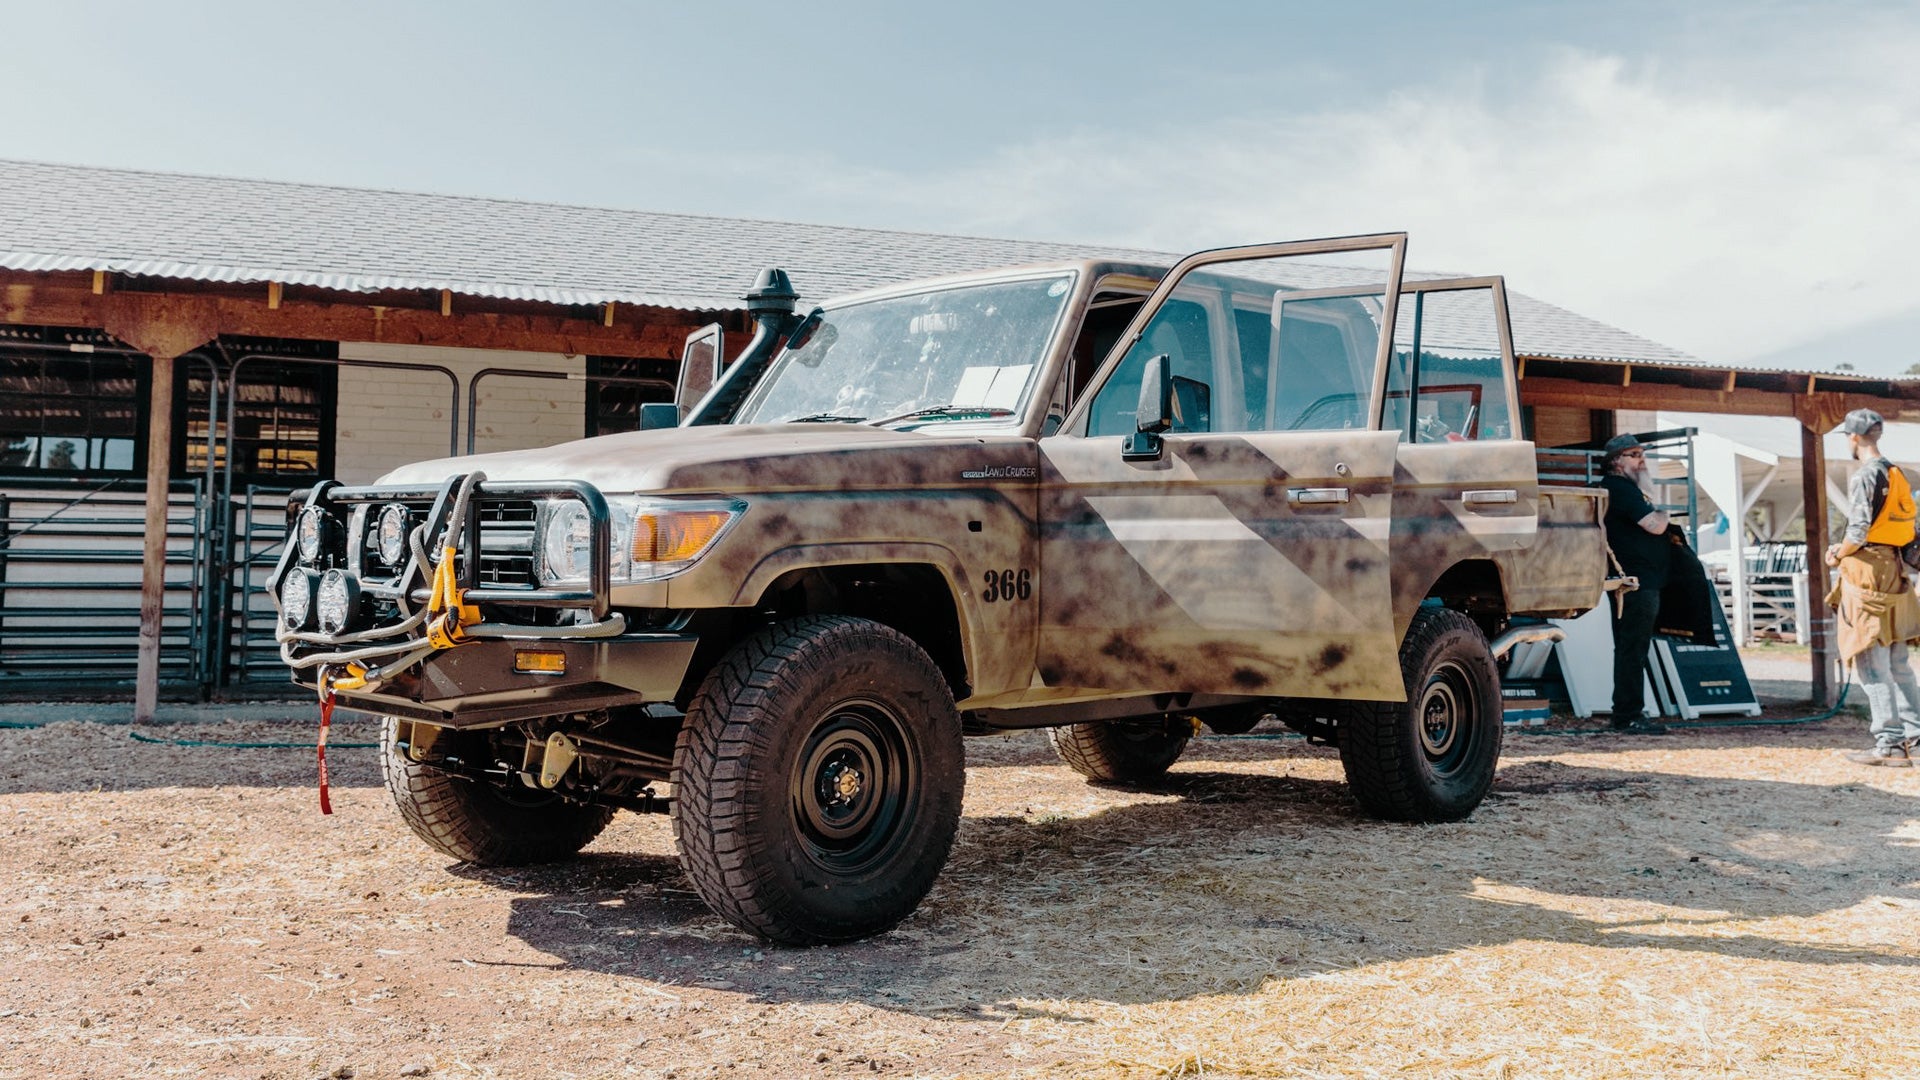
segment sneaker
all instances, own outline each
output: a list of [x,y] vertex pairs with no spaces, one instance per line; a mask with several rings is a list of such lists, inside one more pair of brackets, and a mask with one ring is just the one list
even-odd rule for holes
[[1637,718],[1625,723],[1614,722],[1611,726],[1611,730],[1616,733],[1634,735],[1664,735],[1668,733],[1668,728],[1663,724],[1642,718]]
[[1910,767],[1912,763],[1909,751],[1906,745],[1898,743],[1884,743],[1867,750],[1846,752],[1843,756],[1848,760],[1861,765],[1883,767]]

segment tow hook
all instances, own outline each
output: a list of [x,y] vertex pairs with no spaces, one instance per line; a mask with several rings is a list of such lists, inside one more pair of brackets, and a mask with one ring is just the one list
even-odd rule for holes
[[556,788],[579,757],[576,743],[564,733],[554,731],[546,740],[540,768],[539,783],[541,787],[550,790]]

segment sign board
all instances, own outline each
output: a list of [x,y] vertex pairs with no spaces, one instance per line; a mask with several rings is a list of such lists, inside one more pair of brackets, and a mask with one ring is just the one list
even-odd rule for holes
[[1716,625],[1716,643],[1712,645],[1688,644],[1664,638],[1655,638],[1654,647],[1663,679],[1677,714],[1684,719],[1695,719],[1707,714],[1738,713],[1750,716],[1760,715],[1761,710],[1738,652],[1731,643],[1731,635],[1722,608],[1715,603],[1712,607]]

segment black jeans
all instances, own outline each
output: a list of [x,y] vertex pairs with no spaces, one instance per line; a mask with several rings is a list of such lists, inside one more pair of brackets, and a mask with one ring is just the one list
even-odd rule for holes
[[1625,594],[1623,608],[1613,617],[1614,653],[1614,679],[1612,724],[1622,726],[1643,718],[1645,701],[1643,677],[1660,607],[1660,591],[1642,588]]

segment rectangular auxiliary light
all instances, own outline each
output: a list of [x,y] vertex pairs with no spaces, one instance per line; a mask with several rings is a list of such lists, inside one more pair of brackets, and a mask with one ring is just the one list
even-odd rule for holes
[[564,674],[566,670],[566,656],[563,652],[527,650],[516,650],[514,654],[514,669],[516,673]]

